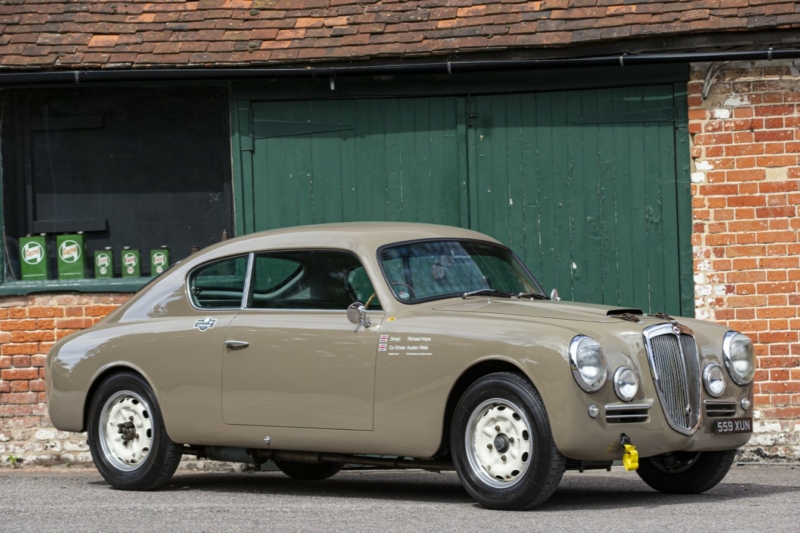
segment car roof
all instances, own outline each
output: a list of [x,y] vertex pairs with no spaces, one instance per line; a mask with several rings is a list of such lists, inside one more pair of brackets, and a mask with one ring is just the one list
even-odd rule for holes
[[376,249],[384,245],[393,243],[438,238],[479,240],[497,243],[500,242],[481,233],[466,229],[442,225],[404,222],[348,222],[299,226],[270,230],[246,235],[218,243],[203,250],[198,255],[205,259],[248,252],[261,249],[317,247],[338,248],[369,248]]

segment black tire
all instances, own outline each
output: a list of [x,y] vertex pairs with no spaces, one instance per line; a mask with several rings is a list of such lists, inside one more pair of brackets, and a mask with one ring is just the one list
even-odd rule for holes
[[[501,510],[522,510],[532,508],[546,501],[556,489],[565,470],[566,458],[559,453],[553,440],[548,417],[542,400],[534,386],[522,375],[509,372],[499,372],[485,376],[474,383],[464,392],[456,407],[451,426],[450,440],[452,457],[461,483],[472,497],[486,508]],[[520,410],[530,429],[530,452],[523,470],[517,473],[512,485],[506,487],[503,480],[499,483],[487,480],[488,469],[471,465],[467,452],[467,433],[473,413],[488,402],[490,406],[503,404],[491,403],[495,399],[499,399]],[[473,450],[473,461],[479,461],[477,452]],[[474,419],[479,420],[483,414]]]
[[[100,384],[90,401],[88,427],[88,442],[95,465],[102,476],[114,489],[144,491],[157,489],[167,484],[177,468],[182,455],[182,446],[171,441],[167,434],[156,398],[149,385],[139,374],[127,372],[112,375]],[[132,393],[131,398],[137,396],[143,400],[146,406],[144,417],[150,419],[150,434],[151,442],[146,455],[137,465],[130,465],[134,470],[126,470],[120,467],[121,459],[110,452],[105,452],[101,439],[104,430],[114,434],[114,421],[108,422],[109,429],[101,430],[100,425],[107,402],[116,395],[123,393]]]
[[714,487],[723,479],[730,469],[734,460],[737,449],[724,451],[708,452],[680,452],[641,459],[637,473],[642,480],[652,488],[662,493],[675,494],[699,494],[707,491]]
[[340,471],[343,465],[336,463],[319,463],[319,464],[282,461],[275,461],[276,464],[283,473],[293,479],[305,481],[317,481],[326,479],[331,477]]

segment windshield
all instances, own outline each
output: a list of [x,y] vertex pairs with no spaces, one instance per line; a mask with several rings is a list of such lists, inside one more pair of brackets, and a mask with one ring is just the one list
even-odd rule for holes
[[380,259],[387,282],[398,299],[407,303],[454,296],[474,291],[492,290],[515,295],[522,294],[544,295],[538,284],[512,252],[506,248],[490,243],[470,241],[443,240],[418,242],[386,247],[380,251]]

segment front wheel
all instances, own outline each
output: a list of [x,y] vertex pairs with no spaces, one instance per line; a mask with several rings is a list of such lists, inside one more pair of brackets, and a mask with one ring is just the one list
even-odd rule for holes
[[652,488],[660,492],[672,494],[699,494],[707,491],[714,487],[723,479],[730,469],[734,460],[737,449],[724,451],[708,452],[678,452],[659,455],[640,460],[640,464],[637,473],[642,480]]
[[485,376],[470,386],[460,399],[455,411],[451,428],[451,448],[453,459],[460,481],[473,498],[486,508],[506,510],[529,509],[546,501],[556,489],[565,469],[566,460],[558,451],[553,440],[547,414],[540,396],[532,384],[521,375],[508,372],[500,372]]
[[95,465],[104,479],[117,490],[151,490],[159,488],[166,484],[175,472],[182,455],[181,446],[171,441],[166,432],[160,410],[154,394],[148,383],[140,375],[127,372],[113,375],[101,383],[91,400],[89,408],[88,442]]

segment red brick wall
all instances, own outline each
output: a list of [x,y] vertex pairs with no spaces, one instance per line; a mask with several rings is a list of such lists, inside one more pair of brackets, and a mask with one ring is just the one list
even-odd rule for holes
[[729,64],[720,73],[706,101],[701,100],[701,91],[708,64],[695,64],[689,90],[690,132],[692,136],[695,292],[697,317],[715,321],[749,334],[756,344],[758,365],[755,401],[758,432],[751,442],[751,453],[756,456],[768,455],[795,460],[800,459],[800,296],[800,251],[798,206],[800,202],[800,76],[797,63],[779,62]]
[[79,329],[90,327],[128,299],[130,295],[97,294],[93,295],[55,295],[0,298],[0,467],[11,465],[10,457],[21,458],[28,464],[51,464],[84,462],[90,460],[83,436],[56,431],[51,428],[47,414],[44,374],[45,357],[55,341]]

